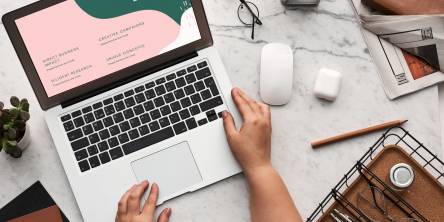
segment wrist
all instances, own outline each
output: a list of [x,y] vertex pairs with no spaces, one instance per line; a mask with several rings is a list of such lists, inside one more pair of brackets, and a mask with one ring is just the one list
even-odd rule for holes
[[245,168],[244,170],[244,174],[249,182],[251,182],[257,179],[260,179],[266,177],[268,175],[276,173],[276,172],[271,163],[263,165],[249,168]]

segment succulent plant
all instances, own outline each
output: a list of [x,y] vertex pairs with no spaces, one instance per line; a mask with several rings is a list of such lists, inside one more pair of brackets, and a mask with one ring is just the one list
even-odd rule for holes
[[13,108],[7,109],[4,108],[4,104],[0,101],[0,151],[4,150],[8,154],[15,158],[21,157],[22,153],[22,149],[17,146],[18,141],[23,137],[26,129],[26,122],[30,119],[29,108],[29,102],[25,99],[19,99],[14,96],[10,98],[10,102]]

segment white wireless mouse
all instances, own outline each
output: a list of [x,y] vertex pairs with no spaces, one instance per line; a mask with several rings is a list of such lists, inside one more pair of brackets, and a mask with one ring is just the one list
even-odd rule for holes
[[261,57],[260,80],[260,96],[264,102],[270,105],[283,105],[289,102],[292,94],[293,74],[293,53],[290,47],[287,45],[279,43],[271,43],[263,46]]

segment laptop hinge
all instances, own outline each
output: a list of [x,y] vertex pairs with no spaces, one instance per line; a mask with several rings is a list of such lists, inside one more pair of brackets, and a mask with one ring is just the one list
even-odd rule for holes
[[161,64],[149,69],[127,78],[108,85],[89,93],[85,94],[82,95],[61,103],[62,108],[66,108],[72,105],[105,92],[126,84],[146,76],[167,68],[175,65],[198,56],[197,52],[195,50],[194,52],[178,58],[165,63]]

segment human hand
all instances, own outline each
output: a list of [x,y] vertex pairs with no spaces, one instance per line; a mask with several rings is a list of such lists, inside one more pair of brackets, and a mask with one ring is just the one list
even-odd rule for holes
[[242,126],[239,131],[236,128],[231,114],[227,112],[223,112],[224,127],[231,150],[247,176],[256,170],[266,167],[271,167],[271,162],[270,158],[271,154],[271,114],[268,105],[255,101],[250,98],[243,92],[237,88],[232,89],[232,97],[244,121]]
[[[115,222],[152,222],[156,221],[154,217],[159,190],[158,186],[155,182],[152,186],[148,197],[141,211],[140,206],[140,202],[143,195],[149,185],[148,181],[143,181],[142,183],[132,186],[122,197],[118,204],[118,208],[116,217]],[[171,214],[171,208],[165,208],[160,214],[156,222],[168,222]]]

